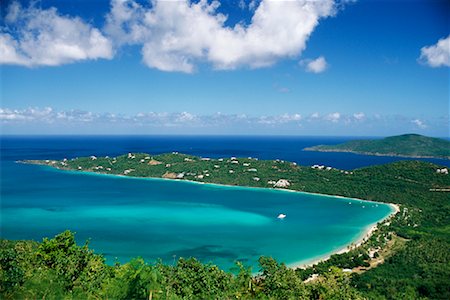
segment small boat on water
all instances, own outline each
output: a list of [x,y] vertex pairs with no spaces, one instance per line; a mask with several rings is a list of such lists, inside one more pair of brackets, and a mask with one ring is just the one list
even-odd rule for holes
[[281,213],[277,216],[278,219],[282,219],[286,218],[286,215]]

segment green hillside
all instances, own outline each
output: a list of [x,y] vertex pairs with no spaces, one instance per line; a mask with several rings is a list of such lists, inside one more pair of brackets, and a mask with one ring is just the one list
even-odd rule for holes
[[348,152],[371,155],[399,156],[408,157],[418,157],[439,158],[450,159],[450,141],[442,139],[428,137],[416,134],[404,134],[406,135],[393,136],[378,140],[356,140],[336,145],[320,145],[306,148],[303,150],[311,151],[334,152]]

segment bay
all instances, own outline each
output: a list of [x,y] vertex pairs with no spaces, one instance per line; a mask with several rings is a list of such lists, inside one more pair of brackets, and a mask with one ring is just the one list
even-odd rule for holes
[[[387,205],[349,199],[293,192],[237,187],[231,187],[156,179],[138,179],[60,171],[48,167],[20,164],[14,161],[21,159],[54,159],[91,155],[114,155],[130,152],[158,153],[176,151],[211,157],[250,156],[261,158],[279,158],[288,160],[295,153],[308,153],[306,157],[297,156],[292,161],[302,161],[306,164],[323,163],[323,157],[336,165],[344,163],[339,159],[341,154],[322,153],[314,160],[308,152],[294,151],[306,144],[318,141],[292,139],[266,138],[257,137],[252,143],[242,138],[223,138],[199,137],[190,140],[183,137],[2,137],[1,150],[1,237],[11,239],[30,239],[39,240],[68,229],[76,232],[79,244],[91,238],[90,246],[97,252],[105,255],[108,263],[123,262],[139,256],[151,262],[161,259],[168,264],[180,257],[195,257],[204,262],[211,262],[229,270],[237,259],[257,271],[257,259],[262,255],[271,256],[282,262],[289,264],[309,261],[342,248],[359,238],[369,226],[387,216],[393,209]],[[283,221],[276,217],[282,212],[288,216]],[[346,166],[352,169],[354,161]]]

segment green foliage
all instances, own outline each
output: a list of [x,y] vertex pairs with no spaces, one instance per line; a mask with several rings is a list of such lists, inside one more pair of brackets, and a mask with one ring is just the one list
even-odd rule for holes
[[262,283],[263,291],[269,298],[278,299],[302,299],[308,298],[307,290],[301,279],[296,275],[294,270],[288,268],[283,264],[277,263],[273,258],[267,257],[262,257],[258,260],[261,266],[261,272],[264,279]]
[[157,295],[161,290],[161,276],[158,268],[145,264],[142,258],[132,259],[129,263],[122,265],[115,266],[114,272],[111,277],[106,279],[103,284],[103,295],[110,299],[148,299],[150,293]]
[[335,267],[331,267],[328,272],[324,273],[324,277],[319,277],[319,279],[308,286],[310,291],[310,299],[328,299],[335,300],[358,299],[364,299],[361,293],[357,291],[351,286],[350,279],[349,275],[344,274],[341,269]]
[[234,277],[232,290],[235,298],[240,299],[255,298],[255,295],[260,292],[257,285],[256,280],[252,275],[251,267],[246,267],[240,262],[236,262],[236,267],[234,271],[238,274]]
[[44,239],[42,243],[38,244],[34,242],[16,242],[2,241],[2,249],[0,253],[1,271],[1,292],[8,298],[50,298],[59,299],[68,292],[71,296],[87,297],[98,293],[104,278],[108,277],[110,267],[104,264],[104,257],[95,254],[88,247],[87,243],[81,247],[76,245],[73,232],[66,231],[51,239]]
[[100,255],[96,255],[88,247],[88,243],[81,247],[76,246],[74,234],[69,231],[66,231],[50,239],[45,238],[38,248],[36,254],[38,260],[46,267],[54,271],[65,284],[66,290],[73,290],[83,292],[93,290],[97,290],[100,286],[103,279],[107,272],[107,268],[104,263],[104,258]]
[[163,284],[165,287],[164,293],[168,296],[174,294],[182,298],[193,299],[202,299],[223,298],[231,292],[230,290],[232,278],[231,274],[225,272],[221,270],[215,265],[203,264],[194,258],[185,259],[180,257],[175,267],[161,265],[160,263],[159,267],[164,279]]
[[17,248],[20,247],[14,247],[12,243],[3,239],[0,243],[0,278],[2,278],[0,289],[1,293],[9,291],[23,284],[26,270],[23,260],[24,260]]
[[450,277],[450,253],[448,250],[449,243],[439,239],[425,237],[417,240],[410,241],[407,247],[401,250],[378,267],[360,275],[354,277],[353,282],[357,285],[359,289],[370,295],[380,295],[384,298],[390,299],[394,294],[400,298],[404,295],[415,295],[414,298],[423,297],[431,299],[450,299],[450,287],[448,280]]
[[306,279],[312,274],[324,274],[328,272],[333,267],[337,267],[343,269],[352,269],[360,266],[364,267],[368,267],[369,265],[367,261],[369,258],[364,248],[357,248],[346,253],[340,254],[334,254],[327,260],[319,263],[310,268],[306,269],[300,269],[296,270],[297,274],[302,278]]

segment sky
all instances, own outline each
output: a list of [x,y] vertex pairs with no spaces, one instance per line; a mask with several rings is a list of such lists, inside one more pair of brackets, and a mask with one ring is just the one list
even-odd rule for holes
[[294,0],[210,1],[42,0],[38,1],[2,1],[0,29],[0,128],[1,134],[153,134],[383,136],[407,133],[415,133],[449,138],[450,1],[426,0],[369,1],[365,0]]

